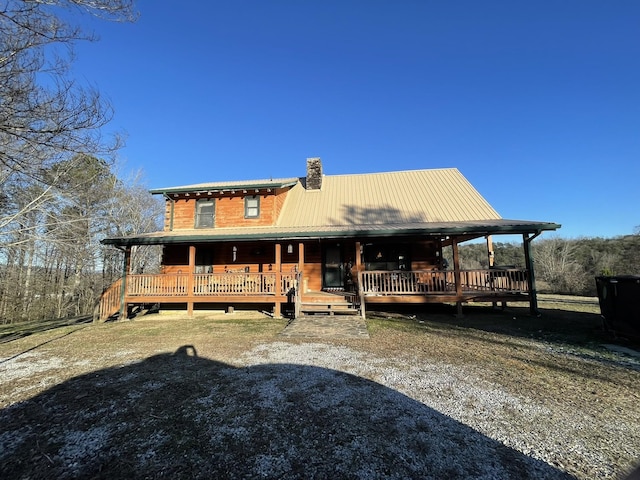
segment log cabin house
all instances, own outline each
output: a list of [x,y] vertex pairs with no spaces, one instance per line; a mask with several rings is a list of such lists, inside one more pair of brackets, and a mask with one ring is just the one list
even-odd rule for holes
[[[559,229],[556,223],[503,219],[455,168],[347,175],[324,175],[320,158],[308,158],[306,177],[232,182],[219,182],[155,189],[151,193],[164,196],[166,207],[163,231],[129,237],[107,238],[102,242],[124,250],[123,277],[102,295],[98,315],[104,319],[119,312],[121,319],[132,305],[160,304],[162,308],[183,309],[191,316],[195,310],[252,307],[269,310],[278,317],[285,313],[292,316],[316,312],[358,312],[364,317],[367,307],[382,303],[455,303],[460,314],[464,302],[528,302],[532,313],[538,312],[530,242],[544,231]],[[492,236],[522,234],[526,268],[500,268],[493,265]],[[162,245],[161,273],[153,274],[129,272],[130,248],[139,245]],[[463,241],[486,238],[489,269],[461,270],[457,246]],[[453,263],[447,266],[442,253],[444,248],[451,248]]]

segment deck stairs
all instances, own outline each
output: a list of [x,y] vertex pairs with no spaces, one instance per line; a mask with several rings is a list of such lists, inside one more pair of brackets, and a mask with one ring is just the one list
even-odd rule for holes
[[300,311],[301,315],[321,314],[334,315],[355,315],[360,313],[357,294],[340,291],[332,292],[321,291],[317,292],[307,292],[301,295]]

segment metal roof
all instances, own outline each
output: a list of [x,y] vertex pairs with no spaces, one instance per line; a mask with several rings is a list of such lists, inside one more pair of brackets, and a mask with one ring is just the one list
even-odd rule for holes
[[[439,235],[462,235],[481,236],[491,234],[530,233],[561,228],[557,223],[503,219],[456,168],[366,174],[323,176],[321,190],[306,190],[304,179],[291,179],[269,180],[271,187],[291,185],[276,225],[272,226],[181,230],[150,233],[133,237],[104,239],[103,243],[121,245],[177,243],[192,241],[205,243],[227,240],[330,238],[346,238],[376,236]],[[263,181],[249,182],[223,182],[157,189],[152,193],[173,193],[228,188],[254,188]]]
[[294,178],[273,179],[238,181],[214,182],[205,183],[182,186],[161,188],[149,190],[153,194],[178,193],[196,192],[198,191],[205,192],[211,190],[234,189],[276,188],[289,187],[294,185],[299,182],[299,178],[293,177]]
[[336,226],[372,224],[381,225],[423,222],[448,222],[499,219],[499,215],[456,168],[366,174],[323,176],[322,188],[318,190],[306,190],[301,183],[296,184],[288,194],[278,222],[280,227],[311,226]]

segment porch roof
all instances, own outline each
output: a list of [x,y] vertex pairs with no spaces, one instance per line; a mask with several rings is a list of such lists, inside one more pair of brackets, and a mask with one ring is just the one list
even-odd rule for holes
[[361,238],[415,236],[426,236],[443,237],[450,236],[476,238],[487,235],[508,234],[526,234],[559,229],[560,225],[555,223],[504,219],[489,219],[452,222],[419,222],[396,224],[379,224],[283,227],[284,226],[199,229],[157,232],[125,237],[113,237],[102,240],[103,244],[126,246],[131,245],[153,245],[187,243],[212,243],[225,241],[296,240],[327,238]]

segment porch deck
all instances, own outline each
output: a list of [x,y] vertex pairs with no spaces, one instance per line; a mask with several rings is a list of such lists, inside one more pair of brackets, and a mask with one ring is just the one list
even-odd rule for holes
[[[226,303],[230,304],[249,303],[279,304],[293,301],[300,305],[301,298],[297,288],[300,283],[301,273],[280,273],[276,272],[258,273],[241,273],[173,274],[147,274],[127,275],[124,288],[119,280],[103,294],[100,302],[98,317],[104,319],[118,312],[123,304],[180,303],[192,304],[197,303]],[[360,303],[414,303],[529,301],[528,271],[521,269],[478,269],[457,271],[441,270],[407,271],[363,271],[358,274],[358,289],[353,295],[359,297]],[[303,300],[307,293],[302,292]]]

